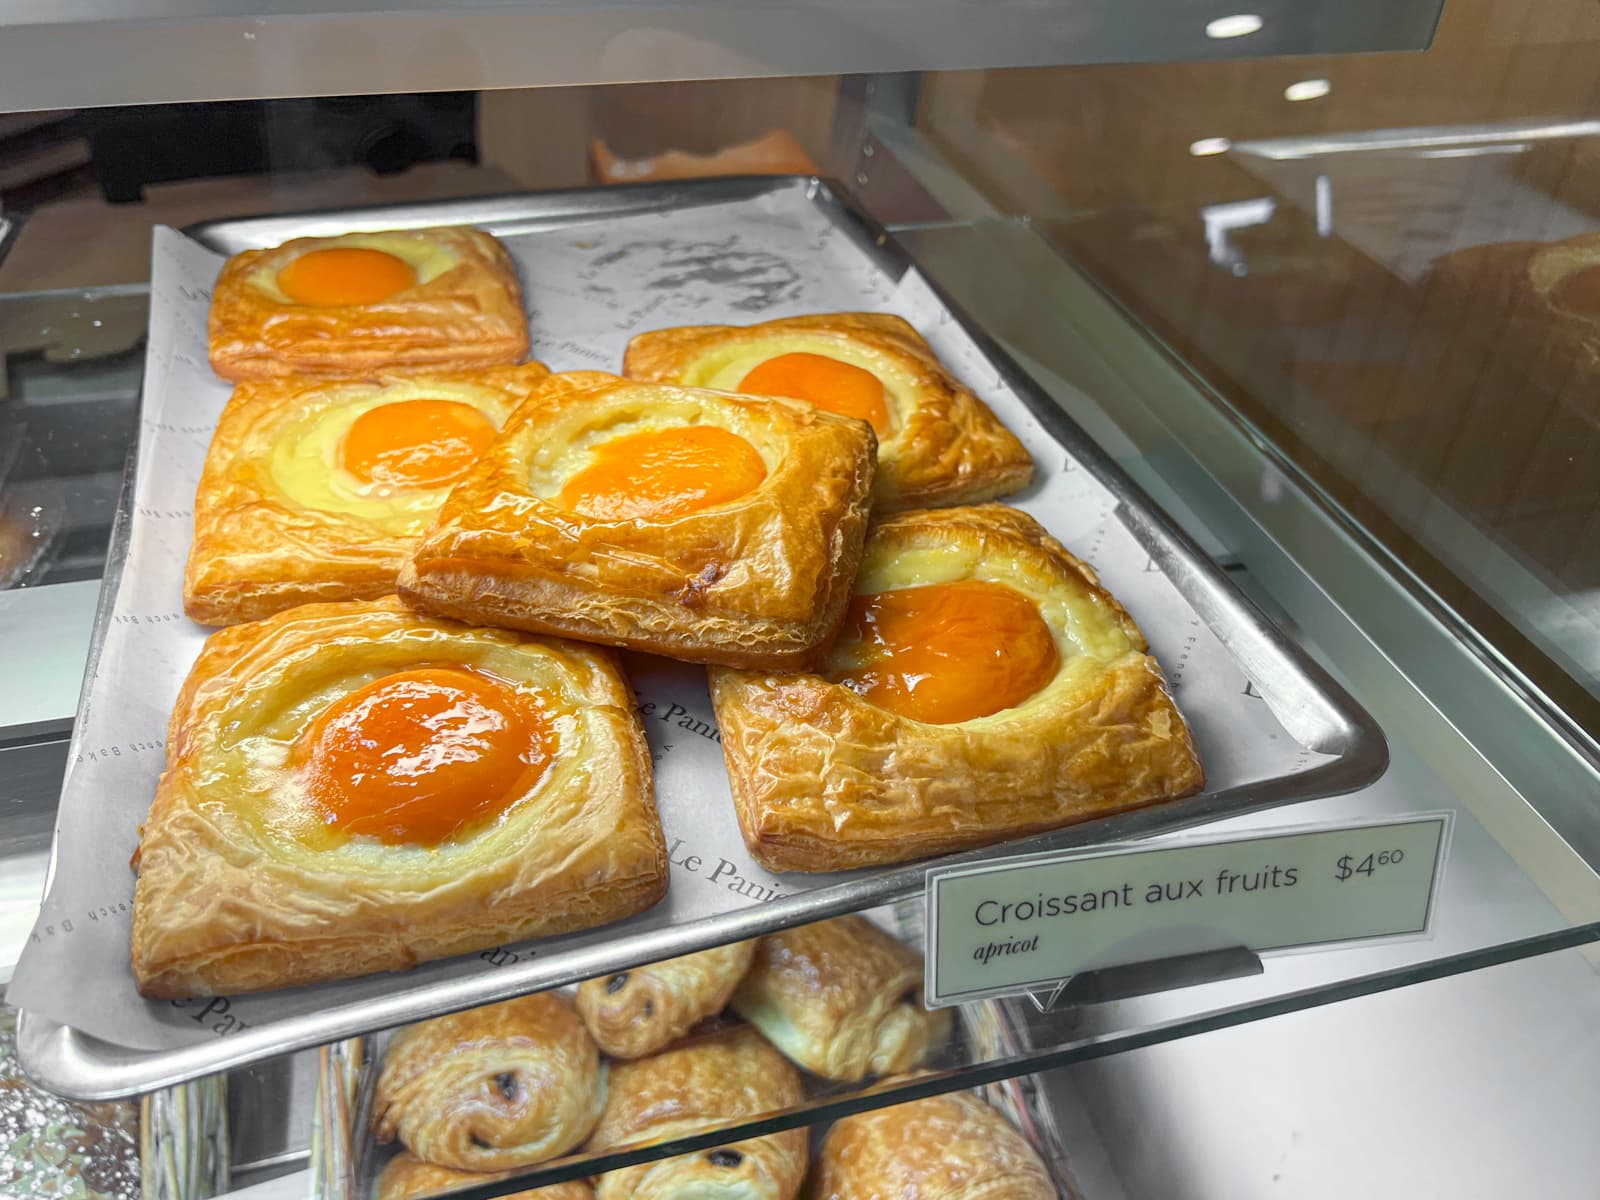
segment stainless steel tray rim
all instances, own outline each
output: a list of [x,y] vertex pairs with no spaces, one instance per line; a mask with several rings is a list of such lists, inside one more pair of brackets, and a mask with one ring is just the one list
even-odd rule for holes
[[[434,981],[407,992],[402,978],[391,993],[289,1018],[174,1050],[147,1050],[117,1045],[24,1010],[18,1020],[18,1051],[25,1070],[43,1087],[79,1099],[106,1099],[158,1088],[267,1057],[499,1000],[912,896],[921,890],[927,866],[1129,840],[1354,790],[1377,780],[1388,764],[1387,744],[1376,722],[1332,677],[1266,618],[1204,554],[936,283],[933,290],[1038,421],[1117,497],[1119,518],[1142,543],[1185,569],[1172,580],[1196,608],[1226,614],[1233,635],[1223,640],[1265,692],[1295,684],[1295,697],[1324,720],[1319,739],[1337,757],[1297,774],[1257,781],[1071,826],[1052,833],[884,871],[664,929],[646,930],[567,950],[501,967],[495,974]],[[250,237],[284,240],[279,223],[338,222],[339,231],[453,224],[501,226],[521,213],[527,229],[559,227],[675,205],[709,205],[794,190],[821,208],[886,274],[899,278],[916,263],[881,227],[827,181],[815,176],[770,176],[606,188],[312,213],[204,223],[185,231],[213,248],[231,252],[255,244]],[[110,572],[96,621],[96,648],[110,617],[115,581]],[[113,532],[112,567],[117,570],[126,556],[129,526],[125,520]],[[550,212],[527,218],[529,201],[550,206]],[[220,234],[243,229],[243,242]]]

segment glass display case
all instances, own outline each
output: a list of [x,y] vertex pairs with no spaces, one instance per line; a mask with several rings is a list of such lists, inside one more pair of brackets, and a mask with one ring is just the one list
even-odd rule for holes
[[[287,5],[140,3],[14,6],[0,15],[0,633],[0,968],[0,1195],[355,1196],[684,1193],[734,1180],[757,1196],[914,1194],[920,1170],[1016,1170],[1005,1193],[1083,1198],[1387,1195],[1594,1195],[1600,1160],[1585,1119],[1600,1105],[1600,435],[1600,213],[1592,199],[1599,17],[1584,2],[1070,3]],[[397,832],[409,794],[315,789],[341,704],[443,664],[517,693],[519,804],[482,799],[512,783],[473,776],[439,836]],[[687,424],[754,456],[711,459],[693,504],[726,516],[771,493],[759,525],[694,525],[694,549],[641,540],[682,517],[586,510],[605,441]],[[808,571],[821,581],[797,611],[812,640],[787,659],[710,642],[709,620]],[[313,297],[284,275],[318,249],[398,263],[406,279],[378,297]],[[947,610],[944,643],[881,597],[999,586],[1028,609]],[[648,988],[647,1007],[694,1010],[643,1050],[606,1038],[597,1005]],[[1012,925],[964,928],[944,886],[1031,869],[1038,891],[993,892]],[[880,1039],[848,1069],[813,1048],[785,1003],[831,1009],[827,1046]],[[433,423],[426,439],[380,430],[358,472],[356,421],[403,403]],[[1097,864],[1147,863],[1163,909],[1091,881]],[[481,850],[556,786],[571,799],[514,849]],[[671,562],[670,604],[617,617],[649,563]],[[758,375],[786,358],[875,400]],[[336,658],[421,629],[432,641],[409,658]],[[463,457],[415,500],[420,447]],[[805,999],[761,994],[787,962],[810,981]],[[518,869],[474,901],[482,852]],[[493,1113],[566,1129],[534,1147]],[[460,530],[506,538],[515,579]],[[582,1045],[577,1075],[529,1059]],[[635,491],[650,449],[614,456]],[[339,827],[358,792],[377,825]],[[258,774],[235,801],[229,754]],[[520,654],[548,673],[505,682]],[[304,833],[296,803],[336,833]]]

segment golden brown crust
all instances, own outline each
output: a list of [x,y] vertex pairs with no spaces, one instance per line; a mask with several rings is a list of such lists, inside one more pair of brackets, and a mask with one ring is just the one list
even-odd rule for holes
[[[259,619],[299,604],[376,598],[394,593],[397,574],[449,489],[415,493],[416,499],[433,498],[428,508],[352,503],[319,508],[295,496],[275,474],[274,463],[294,444],[311,442],[338,421],[339,410],[361,408],[393,398],[468,398],[499,425],[549,371],[539,363],[465,371],[437,371],[356,381],[297,378],[245,382],[235,388],[213,435],[195,500],[194,534],[184,579],[184,610],[195,620],[212,626]],[[309,464],[335,473],[320,457]]]
[[923,1063],[949,1036],[950,1012],[925,1008],[921,1001],[924,971],[922,956],[858,915],[795,927],[760,939],[755,960],[734,998],[733,1007],[791,1059],[810,1072],[832,1079],[855,1082],[873,1074],[906,1071]]
[[[599,648],[441,622],[413,614],[393,600],[301,606],[263,621],[221,629],[209,638],[183,687],[170,724],[167,765],[142,831],[132,926],[132,966],[141,995],[168,998],[261,990],[391,970],[512,941],[601,925],[645,909],[665,895],[668,874],[665,846],[654,803],[650,760],[631,692],[613,656]],[[283,822],[299,819],[287,749],[319,709],[377,676],[421,664],[471,666],[541,690],[561,722],[561,741],[546,772],[494,822],[426,851],[356,839],[331,845],[300,840]]]
[[545,992],[410,1025],[396,1034],[387,1048],[375,1093],[373,1127],[379,1142],[398,1140],[425,1161],[467,1171],[502,1171],[544,1162],[580,1145],[594,1129],[605,1101],[605,1079],[597,1050],[571,1002],[559,993]]
[[[233,381],[299,375],[366,376],[379,369],[485,366],[517,362],[527,353],[529,338],[515,266],[499,240],[479,230],[465,227],[442,227],[330,238],[298,238],[271,249],[245,251],[227,260],[215,285],[209,319],[211,365],[218,374]],[[398,238],[436,248],[455,260],[444,272],[373,305],[341,307],[303,306],[275,296],[257,284],[300,254],[347,239]]]
[[686,1034],[697,1022],[722,1012],[749,967],[755,952],[755,941],[744,941],[650,964],[584,982],[577,988],[576,1005],[595,1041],[606,1054],[621,1058],[636,1058],[651,1054]]
[[[407,1151],[396,1155],[385,1166],[376,1185],[376,1200],[417,1200],[452,1193],[474,1185],[502,1180],[510,1177],[512,1172],[479,1173],[462,1171],[425,1162]],[[511,1193],[504,1200],[593,1200],[593,1189],[586,1180],[574,1180]]]
[[[634,382],[595,371],[551,375],[513,415],[490,449],[458,484],[399,577],[399,595],[419,609],[454,618],[629,647],[689,661],[798,670],[824,653],[843,619],[863,540],[873,467],[873,440],[867,423],[823,413],[801,404]],[[562,508],[546,497],[587,460],[587,448],[619,429],[668,427],[692,421],[718,423],[750,441],[768,462],[766,480],[742,498],[664,521],[592,519]]]
[[[741,1026],[717,1034],[694,1038],[651,1057],[612,1066],[607,1105],[586,1149],[592,1152],[712,1131],[734,1122],[790,1108],[804,1098],[800,1076],[755,1030]],[[664,1200],[715,1193],[733,1200],[793,1200],[807,1172],[807,1131],[795,1129],[704,1151],[608,1172],[596,1181],[597,1200]]]
[[832,1126],[822,1147],[812,1196],[817,1200],[1055,1200],[1057,1193],[1047,1167],[1021,1134],[994,1109],[970,1093],[950,1093],[844,1117]]
[[754,858],[772,870],[827,871],[904,861],[1036,834],[1094,817],[1196,793],[1205,783],[1193,740],[1135,623],[1092,572],[1023,512],[998,505],[897,514],[874,525],[864,552],[863,578],[900,556],[938,547],[973,564],[970,573],[1007,584],[1037,602],[1063,650],[1061,667],[1052,681],[1023,704],[974,721],[934,726],[897,715],[816,674],[785,676],[713,668],[711,691],[741,830]]
[[1032,460],[1023,446],[976,395],[944,368],[922,336],[899,316],[869,313],[834,313],[787,318],[749,326],[698,326],[663,329],[634,336],[626,350],[624,373],[632,378],[739,390],[735,383],[709,383],[707,379],[742,348],[792,338],[815,345],[815,353],[843,350],[897,391],[894,426],[880,442],[872,505],[877,512],[978,502],[1006,495],[1025,487],[1032,477]]

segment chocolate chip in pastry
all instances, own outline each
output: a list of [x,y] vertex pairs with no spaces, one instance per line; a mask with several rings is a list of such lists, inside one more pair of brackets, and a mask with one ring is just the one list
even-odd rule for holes
[[[587,1147],[592,1152],[692,1135],[794,1106],[804,1097],[799,1074],[754,1029],[742,1025],[713,1035],[692,1038],[653,1056],[613,1065],[606,1109]],[[596,1200],[700,1200],[711,1195],[723,1200],[794,1200],[807,1172],[807,1131],[794,1129],[698,1152],[611,1171],[596,1180]]]
[[741,831],[753,856],[771,870],[829,871],[899,862],[1020,837],[1198,792],[1205,782],[1194,741],[1138,626],[1089,568],[1021,510],[994,505],[900,513],[873,524],[844,628],[820,673],[790,675],[713,668],[711,692]]
[[[423,1200],[430,1197],[447,1196],[474,1185],[500,1181],[511,1177],[514,1172],[479,1173],[462,1171],[425,1162],[408,1151],[402,1151],[386,1164],[376,1185],[375,1200]],[[503,1200],[593,1200],[593,1189],[585,1179],[570,1181],[509,1193]]]
[[451,494],[399,578],[399,594],[419,609],[447,617],[628,647],[683,660],[793,670],[818,660],[842,619],[864,534],[874,455],[872,431],[864,422],[816,410],[805,404],[633,381],[595,371],[553,375],[537,387]]
[[298,238],[269,249],[247,250],[227,260],[215,285],[209,319],[210,361],[217,374],[232,380],[311,375],[364,376],[381,369],[484,366],[517,362],[527,353],[529,338],[514,262],[495,237],[470,227],[442,227]]
[[950,1012],[925,1008],[922,1003],[923,957],[859,915],[799,926],[759,939],[755,959],[733,999],[733,1008],[792,1060],[812,1073],[836,1080],[857,1081],[869,1075],[905,1071],[926,1061],[948,1038]]
[[424,1161],[467,1171],[501,1171],[540,1163],[578,1147],[594,1128],[605,1101],[606,1082],[598,1051],[571,1002],[559,993],[545,992],[418,1023],[398,1032],[387,1048],[374,1102],[374,1129],[380,1143],[397,1139]]
[[873,508],[878,511],[982,501],[1015,492],[1031,481],[1032,460],[1020,442],[967,387],[948,372],[916,330],[899,316],[867,313],[835,313],[786,318],[748,326],[701,326],[664,329],[637,335],[628,345],[624,369],[628,377],[747,393],[791,397],[870,422],[878,438],[878,469],[873,488]]
[[722,1011],[751,963],[755,950],[755,941],[743,941],[626,970],[580,983],[576,996],[577,1007],[601,1051],[618,1058],[636,1058],[651,1054],[687,1033],[698,1022]]
[[1024,1137],[994,1109],[972,1094],[955,1092],[843,1117],[831,1127],[823,1143],[812,1194],[815,1200],[1053,1200],[1058,1194],[1046,1166]]

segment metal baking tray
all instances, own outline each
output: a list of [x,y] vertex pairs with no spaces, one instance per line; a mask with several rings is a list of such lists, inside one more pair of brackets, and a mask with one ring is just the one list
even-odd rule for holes
[[[926,862],[828,877],[810,889],[677,924],[649,914],[595,932],[540,943],[539,950],[490,974],[447,976],[422,970],[387,977],[359,998],[330,1001],[211,1040],[162,1050],[137,1049],[107,1041],[34,1013],[23,1014],[18,1047],[29,1074],[50,1089],[81,1098],[104,1098],[148,1090],[281,1054],[755,935],[912,896],[922,890]],[[1193,541],[947,296],[931,285],[951,321],[970,338],[998,383],[1008,386],[1068,460],[1088,471],[1115,500],[1114,516],[1197,616],[1210,629],[1294,743],[1317,759],[1308,769],[1254,781],[941,860],[960,861],[1139,838],[1359,788],[1379,778],[1388,764],[1387,743],[1373,718],[1303,650],[1247,599]],[[503,236],[547,233],[579,225],[603,229],[605,221],[724,204],[785,204],[848,240],[888,282],[902,280],[916,265],[905,250],[834,185],[816,177],[761,177],[625,186],[213,222],[185,231],[206,246],[226,254],[306,235],[468,223]],[[129,544],[132,496],[124,493],[89,662],[99,658]],[[788,885],[806,886],[805,876],[785,876]],[[1123,594],[1123,600],[1138,612],[1138,596]]]

